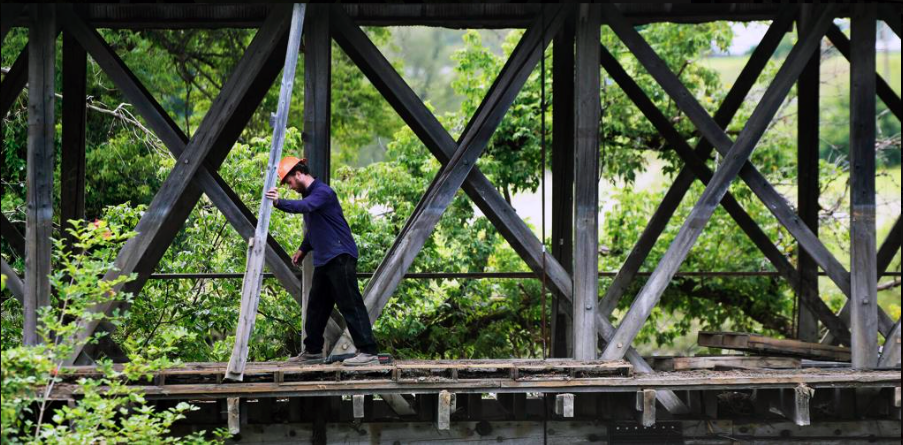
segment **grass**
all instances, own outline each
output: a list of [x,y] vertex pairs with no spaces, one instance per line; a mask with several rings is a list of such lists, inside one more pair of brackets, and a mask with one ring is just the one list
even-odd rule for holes
[[[848,94],[849,88],[849,62],[841,55],[835,53],[822,60],[820,72],[822,81],[822,90],[821,94],[823,98]],[[748,60],[748,56],[727,56],[725,57],[711,57],[701,60],[700,64],[718,72],[726,88],[733,84]],[[901,91],[901,53],[897,52],[888,53],[882,52],[877,55],[877,68],[879,73],[890,85],[893,90],[899,95]]]

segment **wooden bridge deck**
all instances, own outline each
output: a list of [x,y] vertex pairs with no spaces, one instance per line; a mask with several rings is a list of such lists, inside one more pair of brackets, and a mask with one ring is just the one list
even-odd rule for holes
[[[283,397],[370,394],[397,394],[438,393],[442,390],[459,393],[536,393],[591,392],[626,392],[648,389],[699,390],[776,388],[793,388],[802,384],[813,388],[874,387],[900,387],[901,370],[801,369],[656,372],[636,375],[631,365],[622,361],[605,362],[601,361],[582,362],[567,360],[463,360],[458,361],[398,361],[391,364],[351,368],[340,365],[304,365],[286,362],[266,362],[248,363],[243,382],[224,380],[226,363],[189,363],[157,373],[151,381],[136,384],[151,398],[178,399],[214,399],[232,397]],[[78,386],[74,384],[76,378],[97,374],[94,367],[69,367],[63,381],[55,386],[51,398],[68,399],[77,395]]]

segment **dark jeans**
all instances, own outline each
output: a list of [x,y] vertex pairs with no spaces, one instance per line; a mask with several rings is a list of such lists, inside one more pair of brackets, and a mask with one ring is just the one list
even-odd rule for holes
[[357,350],[369,354],[377,354],[378,350],[372,331],[368,313],[358,286],[356,274],[357,259],[347,254],[341,254],[323,265],[315,268],[309,296],[305,325],[307,336],[304,342],[306,351],[312,353],[321,353],[324,345],[323,335],[334,306],[336,304],[344,318]]

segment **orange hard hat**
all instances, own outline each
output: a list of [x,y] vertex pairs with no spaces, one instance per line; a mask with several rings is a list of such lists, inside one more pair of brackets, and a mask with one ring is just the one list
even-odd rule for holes
[[301,159],[292,156],[288,156],[281,159],[277,168],[277,172],[280,182],[280,184],[284,184],[285,179],[289,173],[297,164],[302,163],[306,163],[306,159]]

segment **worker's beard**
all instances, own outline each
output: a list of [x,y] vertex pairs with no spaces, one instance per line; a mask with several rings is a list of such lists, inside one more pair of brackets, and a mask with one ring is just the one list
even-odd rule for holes
[[295,189],[296,192],[302,195],[306,194],[307,190],[307,186],[306,188],[303,184],[299,182],[296,188]]

